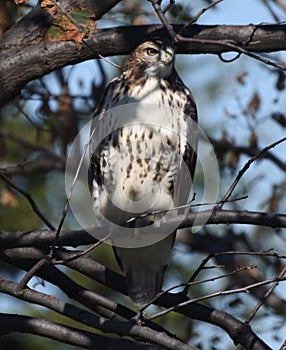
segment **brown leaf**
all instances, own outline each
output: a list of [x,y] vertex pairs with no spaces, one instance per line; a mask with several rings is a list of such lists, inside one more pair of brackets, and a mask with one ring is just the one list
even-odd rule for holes
[[256,113],[260,107],[261,103],[261,101],[260,97],[257,92],[255,92],[249,102],[247,106],[246,111],[245,111],[247,115],[252,115]]
[[51,0],[43,0],[40,4],[41,8],[46,12],[53,16],[54,18],[56,17],[58,13],[58,9],[54,2]]
[[231,169],[233,173],[234,172],[237,170],[237,166],[240,159],[240,154],[235,152],[230,152],[228,164],[230,169]]
[[44,9],[54,17],[53,24],[49,29],[46,34],[46,40],[48,41],[57,42],[71,40],[77,43],[80,49],[82,44],[83,40],[88,34],[94,30],[96,26],[96,22],[94,22],[94,14],[90,11],[84,8],[78,9],[73,11],[69,13],[65,13],[61,12],[58,8],[54,6],[54,3],[49,0],[44,0]]
[[257,146],[258,144],[258,139],[256,131],[253,131],[250,136],[249,139],[249,143],[251,147],[255,148],[259,147]]
[[17,207],[19,203],[17,198],[15,194],[8,189],[3,189],[1,194],[0,203],[5,207]]
[[245,77],[249,74],[246,72],[244,72],[236,76],[236,78],[237,82],[241,85],[245,85]]

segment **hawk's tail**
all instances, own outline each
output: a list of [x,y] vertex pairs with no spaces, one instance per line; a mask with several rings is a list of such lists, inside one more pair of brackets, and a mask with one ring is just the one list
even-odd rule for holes
[[164,273],[167,267],[170,258],[172,246],[173,246],[175,234],[173,233],[162,240],[152,245],[138,248],[126,248],[116,247],[114,248],[116,256],[121,267],[126,272],[128,294],[134,303],[139,306],[145,304],[152,299],[161,291]]

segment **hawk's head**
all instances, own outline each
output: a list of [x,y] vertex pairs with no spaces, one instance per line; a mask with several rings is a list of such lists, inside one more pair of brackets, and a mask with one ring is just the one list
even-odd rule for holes
[[144,78],[153,77],[164,78],[168,77],[171,73],[173,68],[175,53],[175,49],[169,42],[165,42],[161,40],[149,40],[141,44],[131,53],[127,62],[126,70],[129,76],[133,75],[133,78],[146,76]]

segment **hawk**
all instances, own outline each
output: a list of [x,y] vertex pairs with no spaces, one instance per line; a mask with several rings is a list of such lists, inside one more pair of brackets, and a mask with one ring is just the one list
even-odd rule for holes
[[[126,228],[125,240],[120,243],[121,233],[111,238],[115,255],[120,267],[126,273],[128,294],[135,304],[141,305],[151,300],[161,290],[164,273],[168,264],[176,233],[176,227],[168,226],[165,233],[157,238],[164,216],[171,212],[176,215],[175,208],[188,203],[196,162],[197,140],[197,110],[192,94],[179,77],[174,67],[175,49],[169,41],[161,39],[153,39],[141,43],[130,55],[123,73],[109,83],[96,109],[91,128],[91,159],[89,169],[89,183],[95,214],[99,221],[104,218],[111,223],[111,235],[115,225],[120,226],[135,217],[142,218]],[[161,212],[160,220],[156,217],[155,212]]]

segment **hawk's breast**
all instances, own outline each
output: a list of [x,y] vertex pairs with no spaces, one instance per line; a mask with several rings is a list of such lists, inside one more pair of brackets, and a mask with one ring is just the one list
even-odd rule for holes
[[[100,164],[102,171],[104,188],[100,198],[100,204],[101,212],[108,218],[119,223],[139,214],[168,209],[174,207],[174,190],[178,172],[181,166],[184,142],[182,144],[182,107],[185,103],[184,98],[156,79],[147,79],[144,85],[130,86],[129,94],[122,99],[118,98],[110,115],[114,128],[111,134],[105,138],[101,151]],[[117,108],[117,104],[122,107]]]

